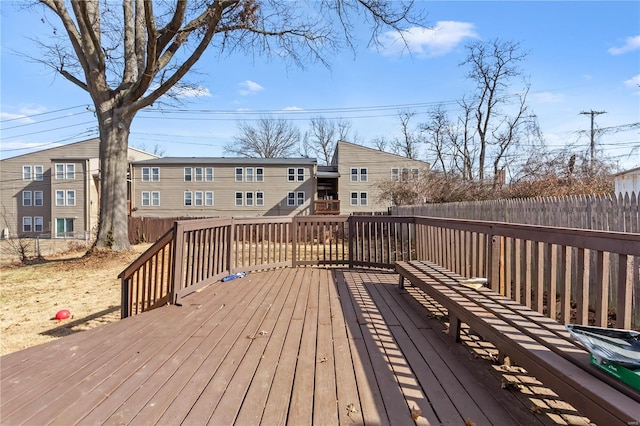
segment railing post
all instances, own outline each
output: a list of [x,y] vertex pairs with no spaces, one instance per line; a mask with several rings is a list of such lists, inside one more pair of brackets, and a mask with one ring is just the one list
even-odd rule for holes
[[292,267],[297,267],[297,251],[298,231],[298,221],[299,219],[294,215],[291,222],[292,248]]
[[124,276],[121,280],[121,319],[127,318],[131,315],[130,308],[130,298],[129,296],[130,278],[124,278]]
[[354,216],[350,216],[347,221],[348,225],[348,234],[349,232],[348,238],[349,254],[348,252],[349,260],[349,268],[353,268],[354,264],[354,227],[355,229],[354,220]]
[[233,218],[231,218],[231,222],[228,228],[225,244],[226,244],[226,248],[225,259],[228,273],[233,274],[232,261],[233,246],[238,243],[235,238],[235,223]]
[[501,280],[502,249],[502,237],[493,233],[488,236],[490,238],[489,269],[488,274],[490,281],[491,289],[501,294],[504,286]]
[[177,304],[178,300],[178,294],[181,289],[184,275],[183,265],[184,247],[184,238],[183,225],[176,221],[174,225],[173,231],[174,247],[172,263],[173,274],[170,291],[170,300],[172,304]]

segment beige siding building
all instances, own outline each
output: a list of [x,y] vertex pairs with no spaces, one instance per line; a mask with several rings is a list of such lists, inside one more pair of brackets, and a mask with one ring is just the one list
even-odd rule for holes
[[[52,148],[10,158],[0,161],[0,206],[2,237],[24,236],[28,237],[41,236],[85,238],[95,231],[98,219],[99,207],[99,138]],[[151,158],[156,156],[130,147],[129,156],[130,161]]]
[[[344,214],[385,211],[392,206],[391,200],[381,199],[378,185],[383,181],[402,181],[417,177],[419,174],[428,172],[430,168],[429,163],[410,159],[348,142],[338,141],[332,161],[332,166],[337,174],[336,185],[334,192],[340,201],[340,213]],[[331,179],[329,176],[325,182],[330,183]],[[325,183],[324,179],[320,182]]]
[[307,158],[247,158],[167,157],[131,163],[131,215],[142,217],[174,217],[178,216],[209,217],[275,216],[284,215],[312,214],[316,192],[315,178],[316,174],[316,160]]

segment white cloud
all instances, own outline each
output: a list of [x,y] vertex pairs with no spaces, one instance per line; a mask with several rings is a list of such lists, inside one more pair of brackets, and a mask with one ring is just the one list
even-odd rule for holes
[[548,92],[539,92],[537,93],[532,93],[531,98],[532,102],[537,103],[543,104],[558,103],[564,101],[565,98],[563,94]]
[[34,123],[35,121],[27,116],[27,114],[17,114],[4,112],[0,112],[0,117],[2,121],[15,120],[15,122],[24,123]]
[[282,111],[304,111],[304,109],[296,106],[290,106],[283,108]]
[[[636,89],[640,88],[640,75],[637,75],[628,80],[624,81],[624,85],[627,87],[631,88]],[[640,96],[640,90],[636,90],[635,94]]]
[[639,87],[640,85],[640,74],[638,75],[637,75],[628,80],[624,81],[625,86],[630,87]]
[[257,93],[260,91],[264,90],[264,87],[263,87],[259,84],[250,80],[246,80],[246,81],[239,83],[240,88],[240,94],[243,96],[252,95]]
[[453,21],[439,21],[434,28],[427,28],[413,27],[406,30],[401,33],[391,31],[384,33],[381,39],[382,43],[382,54],[385,56],[399,56],[407,50],[420,57],[432,57],[445,55],[454,49],[467,38],[479,38],[474,25],[470,23]]
[[608,49],[608,53],[615,55],[619,55],[640,49],[640,35],[631,37],[627,37],[624,44],[622,46],[614,47]]
[[25,115],[34,115],[43,113],[47,111],[47,108],[41,105],[28,105],[20,107],[19,112]]
[[174,88],[172,91],[176,96],[188,98],[193,97],[210,97],[211,94],[208,88],[202,87],[181,87],[177,88]]

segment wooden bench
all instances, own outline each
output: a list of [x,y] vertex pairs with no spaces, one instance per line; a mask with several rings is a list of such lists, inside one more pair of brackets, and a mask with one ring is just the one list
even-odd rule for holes
[[400,287],[404,288],[405,279],[423,291],[447,309],[450,322],[449,334],[459,342],[461,323],[465,323],[484,339],[494,344],[501,354],[509,356],[511,360],[528,371],[592,421],[604,426],[618,424],[627,425],[640,425],[640,393],[613,378],[589,363],[589,354],[581,345],[573,340],[563,325],[485,287],[475,290],[459,283],[465,278],[428,261],[396,262],[396,270],[400,276]]

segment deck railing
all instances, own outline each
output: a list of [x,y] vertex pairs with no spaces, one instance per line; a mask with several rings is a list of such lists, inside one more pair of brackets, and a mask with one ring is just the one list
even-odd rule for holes
[[488,277],[492,289],[564,323],[571,322],[640,329],[640,234],[634,234],[477,221],[419,217],[379,216],[297,216],[232,219],[203,219],[175,222],[173,230],[161,239],[121,274],[123,317],[136,314],[166,303],[177,303],[188,294],[231,273],[281,267],[311,266],[315,265],[392,268],[397,260],[430,260],[462,275]]
[[317,215],[340,215],[340,200],[316,200],[315,203],[314,210]]

